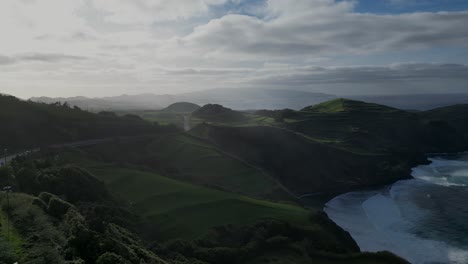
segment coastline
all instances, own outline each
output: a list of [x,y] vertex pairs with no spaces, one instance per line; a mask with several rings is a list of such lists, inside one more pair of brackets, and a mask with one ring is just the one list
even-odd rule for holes
[[[461,228],[449,226],[451,222],[460,220],[445,212],[451,208],[443,202],[450,201],[459,207],[448,212],[463,212],[468,206],[459,199],[468,197],[468,185],[448,184],[438,179],[440,171],[444,173],[453,173],[454,177],[464,177],[468,167],[468,162],[463,155],[468,155],[467,151],[455,153],[442,153],[441,155],[427,154],[429,163],[413,167],[411,179],[397,181],[392,184],[372,189],[354,191],[337,196],[330,200],[324,205],[323,209],[331,220],[350,234],[358,244],[362,251],[374,252],[383,250],[390,251],[416,264],[425,263],[466,263],[468,259],[468,243],[462,238],[455,237],[457,232],[450,233],[451,228]],[[454,241],[464,240],[466,242],[458,244]],[[466,215],[462,215],[457,218],[466,219]],[[437,211],[439,205],[443,211]],[[434,172],[434,176],[426,175]]]

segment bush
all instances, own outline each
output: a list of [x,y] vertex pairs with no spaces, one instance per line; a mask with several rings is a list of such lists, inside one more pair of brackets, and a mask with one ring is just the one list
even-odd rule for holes
[[130,262],[129,262],[120,256],[114,253],[108,252],[107,252],[103,254],[97,259],[96,264],[130,264]]
[[0,263],[13,263],[18,260],[14,250],[8,242],[1,237],[0,238]]
[[49,200],[48,209],[49,214],[53,216],[58,218],[62,218],[70,209],[74,207],[73,205],[56,197],[53,197]]
[[56,196],[50,193],[45,192],[41,192],[38,197],[40,199],[46,203],[47,204],[48,204],[51,198],[56,197]]
[[47,205],[42,199],[35,197],[33,200],[32,204],[40,208],[45,212],[47,212],[47,207],[48,207]]
[[9,166],[1,166],[0,169],[0,186],[9,186],[14,185],[15,181],[14,180],[13,173],[13,169]]

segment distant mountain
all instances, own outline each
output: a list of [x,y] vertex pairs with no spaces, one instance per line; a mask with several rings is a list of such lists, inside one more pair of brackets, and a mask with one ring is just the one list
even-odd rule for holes
[[156,95],[152,94],[130,95],[125,95],[113,97],[95,98],[80,97],[60,98],[38,97],[31,98],[30,100],[37,102],[53,103],[58,102],[67,102],[68,104],[92,111],[113,110],[158,110],[178,102],[189,102],[200,105],[213,104],[220,104],[236,110],[242,110],[251,109],[255,110],[262,109],[281,109],[288,108],[297,110],[309,105],[320,103],[337,97],[327,94],[288,90],[247,89],[214,89],[209,90],[173,95]]
[[172,104],[164,109],[160,110],[163,112],[174,113],[190,113],[195,111],[201,108],[199,105],[191,103],[185,102],[180,102]]
[[464,94],[421,94],[399,95],[377,96],[349,96],[346,98],[381,104],[401,109],[412,110],[419,110],[421,111],[458,104],[468,104],[468,93]]
[[[256,110],[265,109],[272,110],[289,109],[298,110],[311,105],[315,105],[324,102],[337,98],[337,96],[328,94],[292,90],[254,89],[215,89],[172,95],[157,95],[153,94],[125,95],[110,97],[96,98],[78,97],[62,98],[34,97],[29,100],[37,102],[53,103],[58,102],[64,103],[65,102],[72,106],[77,106],[83,109],[95,112],[106,110],[116,111],[123,110],[159,110],[178,102],[189,102],[200,105],[213,104],[219,104],[235,110]],[[411,94],[409,95],[372,95],[346,96],[346,98],[356,100],[380,104],[400,109],[422,111],[457,104],[468,104],[468,94]]]
[[293,90],[281,90],[259,89],[214,89],[209,90],[183,94],[187,101],[188,101],[202,105],[209,104],[219,104],[235,110],[248,110],[271,109],[283,109],[288,108],[297,110],[310,105],[319,103],[336,98],[336,96],[322,93],[316,93]]
[[171,104],[182,100],[179,100],[170,95],[139,94],[141,95],[124,95],[112,97],[94,98],[83,97],[81,96],[77,97],[61,98],[39,97],[30,98],[30,100],[35,102],[52,103],[58,102],[62,103],[66,102],[72,106],[76,106],[82,109],[95,112],[106,110],[116,111],[117,110],[138,110],[157,109],[161,109]]

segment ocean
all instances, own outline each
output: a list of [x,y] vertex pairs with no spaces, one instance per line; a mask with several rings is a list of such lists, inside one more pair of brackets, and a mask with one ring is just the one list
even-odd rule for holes
[[362,251],[390,251],[402,257],[415,264],[430,264],[441,263],[468,264],[468,152],[463,154],[434,156],[430,158],[431,164],[423,165],[413,168],[412,173],[414,179],[400,181],[388,187],[373,191],[358,192],[348,193],[337,197],[328,202],[324,209],[328,216],[340,226],[351,234],[360,247]]

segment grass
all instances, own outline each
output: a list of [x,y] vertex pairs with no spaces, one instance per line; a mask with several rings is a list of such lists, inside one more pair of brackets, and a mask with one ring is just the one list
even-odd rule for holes
[[[177,126],[183,128],[184,124],[184,116],[189,116],[192,114],[188,112],[187,113],[177,112],[167,112],[155,110],[154,111],[150,110],[144,111],[120,111],[116,114],[123,116],[127,114],[131,114],[139,116],[145,120],[151,122],[156,122],[162,125],[167,125],[172,124]],[[191,127],[193,127],[204,122],[202,119],[192,117],[190,120]]]
[[[0,208],[0,238],[4,239],[6,242],[8,239],[8,228],[9,230],[9,240],[8,244],[12,247],[18,259],[22,256],[22,246],[23,242],[21,237],[15,228],[14,228],[12,223],[8,223],[8,217],[5,212],[3,212]],[[0,201],[2,200],[4,199],[0,199]]]
[[[137,164],[146,170],[150,169],[160,174],[174,179],[235,193],[260,198],[266,198],[276,200],[291,200],[292,198],[274,179],[260,170],[240,160],[201,140],[188,135],[179,133],[168,135],[158,136],[141,140],[136,142],[111,142],[85,148],[80,152],[70,152],[65,155],[66,159],[78,164],[93,165],[89,163],[102,161],[111,162],[121,167],[125,164]],[[93,157],[86,160],[86,156]]]
[[169,165],[178,171],[178,178],[188,181],[200,183],[237,193],[241,193],[258,197],[269,195],[276,191],[279,187],[274,180],[260,171],[247,165],[236,159],[227,156],[215,147],[207,144],[202,141],[186,135],[178,135],[176,136],[163,137],[154,141],[148,148],[162,164]]
[[351,111],[379,112],[385,112],[383,113],[394,112],[399,111],[399,110],[389,107],[377,104],[351,100],[340,98],[342,99],[338,99],[332,100],[303,109],[305,111],[311,112],[326,113],[335,113]]
[[279,219],[302,225],[311,225],[308,220],[309,211],[296,205],[259,200],[236,194],[216,190],[179,181],[162,176],[156,173],[134,169],[111,166],[107,164],[98,164],[94,162],[87,164],[81,162],[83,166],[108,185],[111,191],[130,203],[136,212],[148,218],[158,231],[158,239],[167,240],[175,238],[195,238],[204,234],[212,227],[228,224],[247,224],[263,218],[272,218]]

